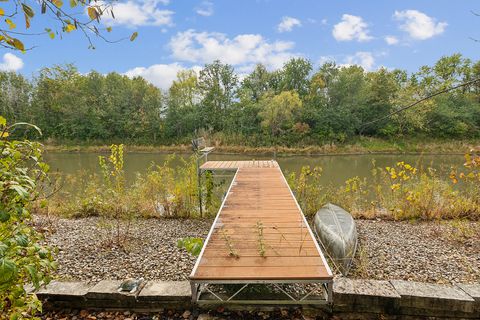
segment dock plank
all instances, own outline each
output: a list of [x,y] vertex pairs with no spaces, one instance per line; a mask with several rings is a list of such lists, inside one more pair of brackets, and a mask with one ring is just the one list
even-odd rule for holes
[[[203,249],[190,276],[192,280],[212,281],[231,280],[328,280],[333,278],[332,274],[294,197],[276,161],[255,160],[257,161],[209,161],[202,165],[202,169],[230,170],[235,169],[236,173],[226,197],[212,227]],[[238,257],[231,256],[232,249]]]

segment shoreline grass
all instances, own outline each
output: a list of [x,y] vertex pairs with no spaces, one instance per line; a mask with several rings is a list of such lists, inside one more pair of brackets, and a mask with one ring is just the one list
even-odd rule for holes
[[[329,144],[291,147],[289,146],[256,146],[230,145],[226,144],[214,143],[216,154],[239,154],[266,155],[273,154],[276,150],[277,156],[305,155],[339,155],[384,154],[455,154],[462,155],[479,146],[480,146],[480,140],[431,140],[423,139],[386,140],[375,138],[362,138],[349,143],[339,144]],[[58,143],[46,142],[44,145],[47,152],[92,152],[105,153],[110,151],[110,144],[103,143],[81,144],[72,142]],[[191,146],[184,144],[172,145],[126,144],[126,152],[165,153],[192,153]]]

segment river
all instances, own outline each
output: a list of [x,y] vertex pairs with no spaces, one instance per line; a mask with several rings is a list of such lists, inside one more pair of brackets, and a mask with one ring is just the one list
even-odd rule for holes
[[[373,160],[378,167],[392,166],[399,161],[404,161],[419,168],[430,166],[447,173],[452,166],[461,167],[465,159],[460,155],[432,155],[372,154],[366,155],[337,155],[305,156],[301,155],[278,157],[277,160],[284,172],[298,172],[304,165],[319,166],[323,168],[322,182],[338,186],[342,184],[349,178],[356,176],[368,178],[371,174]],[[45,155],[46,160],[50,165],[52,171],[57,171],[63,174],[77,174],[81,171],[89,173],[99,172],[98,161],[98,156],[107,154],[81,152],[77,153],[55,152],[50,152]],[[160,164],[166,160],[168,153],[137,153],[125,153],[124,164],[127,182],[132,181],[137,172],[145,172],[153,163]],[[213,153],[209,155],[208,160],[249,160],[272,159],[267,155],[226,155]],[[188,157],[188,154],[179,154],[179,156]],[[175,166],[179,161],[173,163]]]

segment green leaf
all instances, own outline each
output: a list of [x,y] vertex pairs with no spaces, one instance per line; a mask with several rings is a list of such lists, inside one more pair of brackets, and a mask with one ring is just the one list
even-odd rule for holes
[[138,36],[138,32],[134,32],[134,34],[133,32],[130,38],[130,41],[134,41],[137,37]]
[[188,237],[180,239],[177,242],[177,247],[186,249],[186,251],[195,256],[199,255],[202,249],[203,245],[203,239],[199,238]]
[[184,243],[183,239],[179,239],[178,241],[177,239],[177,246],[178,248],[182,248],[184,247]]
[[0,222],[5,223],[3,222],[7,222],[10,218],[10,213],[4,210],[0,210]]
[[0,259],[0,288],[6,285],[14,279],[17,273],[17,268],[16,264],[12,261],[7,259]]
[[33,284],[36,289],[38,289],[40,285],[39,280],[39,278],[35,266],[29,265],[25,267],[26,268],[29,274],[30,278],[31,279]]
[[25,198],[27,198],[29,195],[28,191],[22,186],[18,185],[13,185],[9,188],[12,189],[16,191],[20,197]]
[[76,0],[70,0],[70,7],[72,8],[76,7],[78,3],[77,2]]
[[195,256],[198,256],[200,253],[202,249],[202,245],[199,243],[195,243],[190,251],[191,254]]
[[39,251],[38,254],[41,259],[46,259],[48,256],[48,252],[45,250],[43,249]]
[[29,242],[29,240],[27,236],[23,235],[20,235],[16,237],[16,241],[19,246],[23,247],[27,247]]
[[0,256],[1,256],[5,255],[5,251],[6,253],[9,247],[5,244],[1,242],[0,243]]
[[108,27],[106,28],[107,32],[111,32],[112,31],[112,27]]

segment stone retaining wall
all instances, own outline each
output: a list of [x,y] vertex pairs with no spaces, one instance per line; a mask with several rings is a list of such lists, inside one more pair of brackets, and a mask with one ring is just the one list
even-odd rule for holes
[[[480,284],[451,286],[405,281],[354,280],[345,278],[339,278],[334,281],[334,294],[332,306],[323,306],[319,312],[338,316],[343,319],[415,319],[428,317],[430,319],[480,319]],[[167,308],[176,309],[180,308],[185,309],[191,308],[191,293],[190,284],[186,281],[149,281],[135,294],[118,293],[117,289],[121,281],[103,280],[96,284],[88,284],[80,282],[53,282],[46,288],[41,290],[36,293],[39,298],[44,301],[46,308],[113,309],[126,309],[138,311],[154,311]]]

